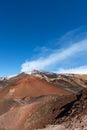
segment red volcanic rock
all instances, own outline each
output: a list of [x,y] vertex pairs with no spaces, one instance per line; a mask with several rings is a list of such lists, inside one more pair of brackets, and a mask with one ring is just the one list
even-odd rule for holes
[[[35,128],[39,128],[43,127],[47,124],[49,123],[53,123],[58,114],[60,114],[62,110],[61,108],[65,105],[75,100],[77,98],[73,95],[70,96],[72,97],[67,96],[63,96],[59,97],[56,95],[52,95],[48,96],[40,97],[36,99],[29,104],[28,104],[21,106],[14,108],[16,109],[10,110],[1,116],[0,117],[0,128],[6,130],[34,130]],[[64,99],[66,98],[66,103]]]
[[25,74],[23,73],[8,80],[7,79],[3,80],[1,80],[1,84],[2,88],[0,90],[0,130],[34,130],[40,128],[46,127],[46,125],[51,124],[56,124],[66,122],[70,120],[72,120],[80,114],[83,113],[84,115],[87,111],[87,76],[85,75],[58,75],[53,73],[43,72],[36,71],[31,75]]
[[37,108],[38,106],[39,108],[39,104],[37,102],[36,104],[32,104],[20,106],[18,107],[13,110],[11,110],[4,114],[0,117],[0,129],[9,130],[22,130],[23,126],[23,123],[27,117],[27,116],[31,116],[32,113],[33,115],[33,111],[34,113]]
[[1,115],[7,112],[12,109],[13,109],[21,104],[17,102],[12,99],[0,99],[0,115]]
[[56,87],[49,83],[34,76],[29,76],[27,77],[26,77],[17,81],[4,89],[2,91],[0,94],[0,98],[7,98],[5,99],[10,98],[23,98],[28,97],[28,99],[31,99],[39,96],[53,94],[58,94],[59,96],[64,95],[68,95],[72,93],[59,87]]

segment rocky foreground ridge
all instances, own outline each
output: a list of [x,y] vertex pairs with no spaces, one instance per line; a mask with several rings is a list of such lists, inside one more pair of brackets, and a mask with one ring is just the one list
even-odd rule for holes
[[21,74],[11,77],[7,78],[9,77],[0,78],[0,130],[52,130],[87,130],[87,75],[83,75],[65,74],[58,74],[47,72],[45,72],[34,70],[35,71],[22,73]]

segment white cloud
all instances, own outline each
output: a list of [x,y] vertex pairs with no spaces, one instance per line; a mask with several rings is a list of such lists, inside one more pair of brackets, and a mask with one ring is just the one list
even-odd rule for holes
[[66,69],[60,68],[58,72],[59,73],[68,73],[81,74],[87,74],[87,66],[81,66],[76,68]]
[[[64,48],[60,50],[55,50],[55,52],[50,54],[46,57],[41,57],[38,59],[30,61],[24,62],[21,66],[21,70],[22,72],[26,71],[30,71],[34,69],[43,70],[47,69],[45,68],[47,67],[51,67],[51,66],[56,64],[56,65],[62,61],[66,59],[68,59],[74,56],[79,55],[79,53],[86,52],[87,50],[87,39],[81,41],[80,42],[74,43],[72,44],[74,45],[68,46],[70,47],[64,49]],[[52,69],[51,71],[53,71]]]

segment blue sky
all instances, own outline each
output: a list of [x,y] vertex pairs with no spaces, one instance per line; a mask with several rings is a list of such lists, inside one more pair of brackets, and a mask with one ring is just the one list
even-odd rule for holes
[[0,1],[0,76],[5,76],[14,74],[19,73],[23,71],[28,71],[34,69],[38,69],[47,71],[62,72],[76,72],[87,73],[87,63],[86,59],[87,53],[87,32],[87,0],[14,0],[2,0],[4,1]]

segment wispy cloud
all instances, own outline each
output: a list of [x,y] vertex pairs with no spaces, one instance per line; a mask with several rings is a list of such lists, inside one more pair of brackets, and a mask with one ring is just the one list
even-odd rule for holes
[[[21,70],[22,72],[26,71],[30,71],[34,69],[43,70],[47,70],[54,71],[55,69],[54,70],[53,66],[57,66],[62,62],[65,60],[68,60],[81,54],[82,53],[86,53],[87,51],[87,39],[85,38],[86,39],[81,39],[75,42],[76,41],[72,40],[72,44],[70,44],[66,47],[63,48],[63,47],[59,49],[55,49],[54,51],[46,56],[42,56],[42,55],[37,59],[24,62],[21,66]],[[83,71],[83,73],[87,72],[87,71],[85,71],[87,68],[86,66],[82,66],[84,67],[78,67],[74,69],[60,69],[59,67],[59,72],[74,72],[72,73],[77,72],[82,73]],[[64,41],[64,39],[67,39],[67,35],[70,39],[69,34],[70,34],[71,36],[72,32],[72,31],[69,33],[68,33],[64,36],[62,37],[64,38],[61,38],[60,42]],[[71,39],[67,40],[70,41],[70,40]],[[48,69],[49,68],[51,69]]]
[[63,49],[60,53],[57,49],[56,52],[51,54],[47,57],[40,57],[39,59],[31,61],[28,61],[22,64],[22,70],[20,71],[30,71],[34,69],[38,69],[43,70],[47,67],[49,67],[53,64],[57,64],[62,61],[75,55],[79,55],[77,54],[85,51],[87,51],[87,39],[85,40],[84,40],[78,43],[76,43],[73,45],[65,49]]
[[76,68],[66,69],[60,68],[58,72],[59,73],[68,73],[81,74],[87,74],[87,66],[81,66]]

